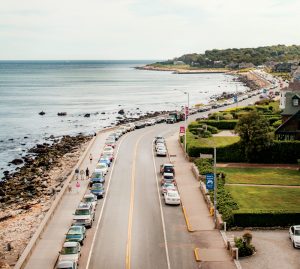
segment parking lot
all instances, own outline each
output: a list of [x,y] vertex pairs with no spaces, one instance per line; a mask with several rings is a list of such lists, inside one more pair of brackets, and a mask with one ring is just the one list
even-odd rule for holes
[[[251,231],[253,238],[253,242],[252,242],[255,247],[257,252],[254,256],[246,258],[240,258],[240,262],[243,269],[300,269],[300,249],[294,249],[288,235],[288,229],[285,230],[263,230]],[[227,235],[229,236],[231,235],[240,236],[245,232],[228,232]]]

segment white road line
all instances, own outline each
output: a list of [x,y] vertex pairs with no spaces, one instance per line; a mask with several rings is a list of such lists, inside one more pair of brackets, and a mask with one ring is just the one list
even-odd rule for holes
[[112,165],[111,172],[110,174],[108,183],[106,192],[104,198],[103,203],[99,217],[95,231],[90,249],[89,255],[87,261],[86,269],[90,268],[89,267],[90,262],[92,253],[94,247],[96,235],[97,234],[100,223],[100,222],[102,218],[103,213],[106,202],[107,195],[110,187],[110,184],[114,169],[115,164],[119,151],[120,147],[124,140],[125,135],[122,139],[122,140],[118,146],[117,152],[116,153],[115,158]]
[[171,268],[170,263],[168,247],[168,244],[166,234],[165,223],[162,206],[161,199],[161,197],[159,189],[157,173],[156,165],[155,164],[154,151],[153,147],[154,141],[153,139],[152,148],[152,155],[153,163],[155,174],[157,190],[159,203],[160,207],[160,211],[161,215],[163,229],[164,239],[166,254],[167,263],[168,269],[170,269]]

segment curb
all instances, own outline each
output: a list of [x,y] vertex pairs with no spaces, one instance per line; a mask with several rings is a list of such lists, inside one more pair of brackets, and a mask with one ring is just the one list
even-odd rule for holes
[[192,229],[192,228],[189,222],[185,208],[183,204],[182,205],[182,209],[184,216],[187,228],[187,229],[189,232],[193,232],[196,230]]
[[201,260],[199,256],[199,248],[195,248],[194,250],[194,254],[196,262],[201,262]]

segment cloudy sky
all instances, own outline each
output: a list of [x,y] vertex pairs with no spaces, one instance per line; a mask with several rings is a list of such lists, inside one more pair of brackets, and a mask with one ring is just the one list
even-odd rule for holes
[[192,52],[203,52],[207,49],[241,47],[252,47],[279,44],[300,44],[299,21],[300,0],[253,0],[249,1],[237,0],[92,0],[2,0],[0,11],[0,60],[37,59],[166,59]]

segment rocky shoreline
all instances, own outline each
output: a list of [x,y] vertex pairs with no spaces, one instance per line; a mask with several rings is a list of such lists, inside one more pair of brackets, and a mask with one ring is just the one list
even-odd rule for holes
[[10,173],[5,173],[4,180],[0,182],[0,264],[0,268],[9,268],[14,265],[47,212],[51,206],[56,194],[61,190],[65,181],[72,171],[80,156],[84,151],[91,137],[80,134],[76,136],[64,136],[60,139],[54,138],[50,138],[52,144],[48,143],[39,144],[29,150],[29,152],[23,159],[25,165],[17,171]]

